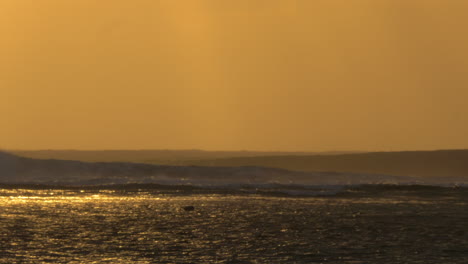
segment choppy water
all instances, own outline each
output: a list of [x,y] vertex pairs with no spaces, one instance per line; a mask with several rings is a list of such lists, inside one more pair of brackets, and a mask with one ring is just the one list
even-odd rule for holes
[[[468,263],[468,190],[464,188],[400,187],[368,187],[347,190],[335,195],[320,197],[304,197],[261,194],[210,192],[189,192],[185,190],[131,189],[60,189],[4,187],[0,192],[0,263]],[[194,205],[195,211],[183,211],[182,206]]]

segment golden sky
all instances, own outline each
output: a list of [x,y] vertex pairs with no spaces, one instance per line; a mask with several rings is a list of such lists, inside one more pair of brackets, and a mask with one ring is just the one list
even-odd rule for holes
[[0,8],[0,149],[181,149],[198,148],[215,150],[388,150],[468,148],[468,1],[459,0],[140,0],[1,0]]

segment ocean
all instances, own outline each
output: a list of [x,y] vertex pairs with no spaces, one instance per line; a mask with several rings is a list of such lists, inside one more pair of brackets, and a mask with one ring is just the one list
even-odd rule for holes
[[[147,184],[129,184],[102,186],[58,186],[15,184],[0,185],[0,263],[267,263],[464,263],[468,263],[468,188],[453,186],[393,185],[369,185],[314,187],[270,185],[261,187],[239,186],[235,188],[151,185]],[[194,211],[183,210],[187,206],[193,206]]]

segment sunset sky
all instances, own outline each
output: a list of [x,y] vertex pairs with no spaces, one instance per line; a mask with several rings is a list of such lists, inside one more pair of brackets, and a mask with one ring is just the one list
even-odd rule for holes
[[320,151],[335,150],[398,150],[468,148],[468,1],[459,0],[151,0],[1,0],[0,8],[0,149],[171,149]]

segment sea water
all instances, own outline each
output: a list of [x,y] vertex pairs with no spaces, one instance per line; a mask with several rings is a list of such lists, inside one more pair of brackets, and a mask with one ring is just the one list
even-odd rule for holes
[[[468,190],[464,188],[453,188],[414,186],[365,186],[353,188],[345,188],[336,193],[330,192],[294,195],[274,192],[212,190],[196,191],[190,189],[135,186],[112,188],[74,188],[17,186],[3,186],[0,193],[0,263],[267,263],[468,263]],[[183,206],[194,206],[194,211],[184,211]]]

